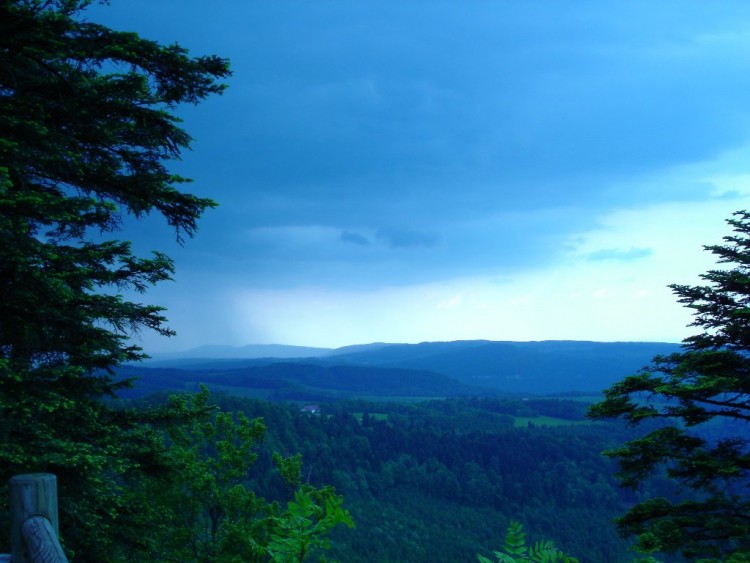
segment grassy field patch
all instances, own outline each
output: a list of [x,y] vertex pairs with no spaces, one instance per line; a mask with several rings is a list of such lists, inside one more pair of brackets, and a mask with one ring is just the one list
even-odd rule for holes
[[535,417],[514,417],[514,427],[526,427],[530,423],[537,426],[547,426],[552,427],[556,426],[587,425],[594,423],[588,420],[582,420],[578,421],[546,416],[537,416]]

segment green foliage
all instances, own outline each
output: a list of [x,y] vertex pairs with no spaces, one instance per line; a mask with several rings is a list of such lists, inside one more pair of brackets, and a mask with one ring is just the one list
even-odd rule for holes
[[[123,292],[138,293],[173,276],[172,260],[158,251],[147,257],[134,256],[130,243],[114,238],[126,214],[139,218],[153,212],[161,214],[180,238],[194,235],[198,218],[213,202],[179,190],[188,180],[170,173],[165,165],[190,146],[190,138],[173,112],[181,104],[194,104],[224,89],[218,81],[229,75],[227,62],[217,57],[191,57],[178,45],[163,46],[132,33],[117,32],[87,21],[80,12],[90,3],[86,0],[0,0],[0,484],[16,473],[48,471],[58,475],[62,535],[66,549],[79,561],[113,560],[146,540],[145,521],[130,508],[130,486],[159,469],[160,435],[143,422],[151,415],[111,407],[105,400],[127,385],[112,378],[112,367],[144,356],[130,338],[144,328],[171,335],[160,307],[124,299]],[[5,508],[7,496],[0,491],[0,507]],[[5,527],[5,510],[0,510],[0,526]]]
[[[528,401],[457,399],[414,404],[349,402],[320,405],[324,412],[318,417],[300,412],[299,406],[217,396],[225,410],[243,410],[250,418],[262,416],[269,429],[259,450],[251,485],[256,494],[272,499],[289,499],[287,490],[272,459],[274,451],[298,451],[302,453],[301,473],[305,483],[334,485],[346,500],[346,507],[358,525],[355,530],[342,525],[331,531],[329,557],[349,563],[365,563],[371,561],[469,561],[479,552],[490,554],[497,546],[496,538],[503,537],[509,516],[524,521],[529,536],[552,539],[563,552],[579,554],[584,561],[628,561],[627,542],[619,538],[611,520],[633,500],[630,492],[619,488],[612,475],[616,464],[599,453],[633,435],[620,423],[592,423],[586,426],[515,428],[477,406],[510,411],[523,408]],[[647,485],[646,493],[667,495],[660,482]],[[362,414],[380,412],[380,417]]]
[[[212,412],[205,391],[192,398],[176,397],[167,405],[148,410],[121,408],[112,399],[130,383],[114,378],[115,366],[145,357],[131,338],[144,328],[171,336],[160,307],[126,300],[124,293],[140,293],[174,275],[172,260],[158,251],[145,258],[133,255],[131,244],[114,238],[125,217],[159,213],[174,230],[179,241],[196,233],[198,217],[215,202],[180,191],[189,179],[170,173],[165,165],[189,147],[191,141],[174,112],[181,104],[195,104],[224,90],[220,80],[230,75],[227,61],[214,56],[192,57],[179,45],[163,46],[132,33],[117,32],[86,20],[82,13],[89,0],[0,0],[0,483],[14,474],[43,471],[58,475],[62,542],[76,561],[158,560],[163,561],[262,561],[282,555],[299,559],[325,544],[324,536],[338,523],[352,523],[334,490],[300,485],[286,509],[257,497],[248,486],[248,471],[258,458],[254,448],[266,432],[263,422],[240,413]],[[285,478],[301,462],[280,461]],[[7,529],[6,510],[1,510],[0,526]],[[0,491],[0,509],[8,497]]]
[[[80,370],[71,367],[49,370],[36,369],[35,374],[56,378],[51,382],[36,380],[36,384],[24,389],[24,373],[8,369],[8,362],[0,362],[0,376],[4,384],[4,391],[19,390],[13,401],[5,400],[0,411],[0,458],[2,462],[3,488],[0,492],[0,503],[5,506],[8,496],[4,485],[12,474],[42,471],[56,473],[58,480],[62,528],[65,532],[65,546],[72,553],[84,548],[87,555],[77,555],[79,560],[108,558],[120,541],[139,543],[138,523],[128,518],[128,493],[124,484],[142,479],[159,465],[158,456],[161,441],[157,433],[142,423],[147,414],[129,410],[113,410],[101,401],[84,397],[75,400],[65,393],[66,387],[76,385]],[[3,510],[0,525],[8,530],[7,517]]]
[[[255,446],[266,430],[261,420],[251,420],[241,413],[214,412],[209,418],[197,420],[190,424],[171,425],[168,430],[169,446],[166,452],[166,464],[170,471],[166,478],[146,483],[149,498],[161,507],[164,536],[160,542],[163,553],[160,559],[174,561],[230,561],[234,558],[252,560],[263,556],[263,550],[256,539],[264,534],[262,523],[265,517],[266,503],[245,486],[249,470],[256,459]],[[204,410],[208,405],[208,393],[204,390],[191,399],[176,396],[171,398],[170,408]]]
[[301,453],[286,458],[277,452],[274,452],[273,459],[277,466],[284,482],[289,488],[293,488],[299,486],[301,481],[302,459]]
[[[506,535],[502,552],[497,551],[493,552],[498,563],[520,563],[524,562],[545,563],[578,563],[578,559],[566,555],[555,547],[553,542],[546,540],[537,541],[531,546],[527,546],[523,526],[518,521],[510,521]],[[477,557],[480,563],[494,563],[490,559],[478,554]]]
[[694,311],[693,326],[701,327],[702,332],[685,340],[682,352],[654,358],[652,365],[606,390],[604,400],[591,408],[590,415],[596,418],[620,417],[632,424],[661,421],[650,433],[604,453],[619,460],[621,481],[634,489],[647,477],[661,470],[694,494],[681,500],[651,499],[638,504],[618,521],[622,533],[636,535],[636,548],[642,552],[680,551],[689,557],[707,556],[725,559],[750,549],[750,496],[747,491],[750,480],[750,451],[746,425],[750,418],[750,259],[750,212],[740,211],[729,222],[735,234],[724,238],[725,244],[704,247],[718,257],[718,262],[734,265],[730,270],[710,270],[700,277],[709,284],[700,286],[671,285],[679,301]]
[[204,387],[199,394],[171,396],[165,410],[169,413],[191,413],[192,417],[182,416],[179,423],[167,424],[165,432],[167,439],[164,455],[164,472],[158,477],[142,481],[137,493],[142,501],[135,504],[149,507],[153,527],[150,534],[153,542],[146,551],[146,559],[177,562],[302,561],[315,550],[328,548],[327,534],[338,524],[354,525],[341,499],[330,486],[318,488],[300,484],[301,456],[286,458],[276,454],[278,469],[293,496],[284,509],[279,502],[270,502],[257,495],[250,486],[251,473],[258,458],[257,447],[264,439],[266,428],[261,418],[251,419],[242,412],[227,412],[211,406],[208,392]]
[[332,487],[317,489],[304,485],[295,491],[293,500],[289,501],[286,509],[281,516],[273,519],[271,535],[268,552],[274,562],[282,563],[302,561],[312,552],[318,549],[330,549],[329,533],[339,524],[354,528],[354,522],[347,510],[343,509],[343,498],[335,493]]

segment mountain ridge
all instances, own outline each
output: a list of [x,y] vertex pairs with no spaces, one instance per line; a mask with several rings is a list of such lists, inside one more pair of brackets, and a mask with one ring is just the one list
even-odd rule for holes
[[[154,359],[140,364],[143,368],[173,368],[202,371],[264,368],[274,364],[304,364],[323,368],[327,370],[348,368],[353,375],[363,368],[376,368],[382,370],[401,370],[404,377],[411,373],[419,380],[418,372],[427,372],[452,379],[457,383],[475,388],[514,393],[547,394],[566,392],[598,393],[624,377],[632,374],[649,364],[654,356],[672,353],[680,349],[680,344],[652,342],[610,342],[554,340],[544,341],[510,341],[463,340],[447,342],[424,342],[416,344],[376,343],[331,349],[266,345],[259,347],[244,347],[238,350],[259,353],[273,351],[284,353],[285,357],[247,357]],[[312,351],[319,355],[298,357],[294,354],[306,354]]]

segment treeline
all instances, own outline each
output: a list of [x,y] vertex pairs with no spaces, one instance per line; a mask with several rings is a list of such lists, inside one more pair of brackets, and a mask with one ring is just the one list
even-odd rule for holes
[[137,379],[136,387],[124,391],[120,395],[133,398],[165,390],[196,391],[200,384],[238,394],[275,401],[326,401],[359,396],[394,397],[435,397],[477,395],[489,392],[463,384],[442,374],[416,369],[399,369],[353,365],[323,365],[304,362],[290,361],[226,369],[209,368],[203,369],[149,368],[126,365],[117,369],[118,379]]
[[[514,426],[515,417],[554,416],[570,420],[581,419],[587,405],[573,400],[451,399],[414,404],[372,403],[353,401],[320,405],[320,414],[303,413],[297,404],[282,404],[218,395],[213,398],[225,409],[263,418],[268,429],[251,475],[251,488],[271,499],[283,494],[283,483],[273,465],[272,452],[303,454],[302,478],[313,485],[333,484],[356,522],[356,529],[338,528],[333,534],[330,555],[342,561],[470,561],[479,552],[489,553],[500,545],[510,519],[519,520],[531,536],[553,539],[560,548],[586,562],[632,561],[627,542],[618,536],[612,520],[641,497],[620,488],[612,477],[617,467],[599,453],[630,438],[624,426],[606,423],[545,427],[530,423],[520,428]],[[653,480],[639,494],[647,496],[667,495],[672,493],[667,480]]]

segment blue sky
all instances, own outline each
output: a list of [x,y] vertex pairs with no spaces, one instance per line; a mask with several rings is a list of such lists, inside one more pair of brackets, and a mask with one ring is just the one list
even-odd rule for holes
[[129,227],[124,235],[144,250],[163,249],[176,259],[177,281],[153,289],[147,299],[165,306],[177,337],[167,340],[145,333],[140,337],[148,352],[179,350],[202,344],[277,343],[331,347],[375,341],[406,342],[465,339],[522,340],[562,339],[678,341],[692,333],[689,313],[676,303],[666,284],[698,282],[698,275],[715,264],[701,246],[721,241],[731,211],[750,207],[750,2],[480,1],[397,1],[113,0],[109,6],[88,9],[87,18],[167,43],[177,41],[195,54],[216,54],[230,58],[234,75],[225,94],[179,112],[196,142],[174,169],[195,179],[193,191],[216,199],[221,207],[206,214],[197,237],[180,249],[159,221]]

